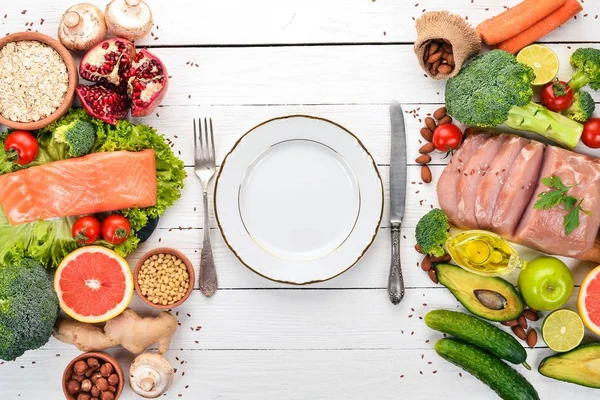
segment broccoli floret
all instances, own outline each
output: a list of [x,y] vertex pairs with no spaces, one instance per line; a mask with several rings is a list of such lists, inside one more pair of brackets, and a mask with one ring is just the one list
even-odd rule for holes
[[446,88],[446,105],[448,113],[461,122],[482,127],[493,127],[504,123],[513,129],[534,132],[571,149],[576,146],[583,131],[583,125],[532,102],[533,90],[531,85],[535,78],[535,73],[529,66],[519,63],[513,55],[501,50],[493,50],[487,54],[477,57],[460,71],[458,75],[448,81]]
[[58,315],[58,299],[46,270],[38,263],[30,259],[23,259],[0,268],[0,359],[9,361],[21,356],[25,351],[39,348],[48,342]]
[[96,131],[94,125],[88,121],[77,120],[68,124],[60,126],[54,131],[54,138],[56,142],[66,144],[68,148],[68,157],[79,157],[90,153],[96,141]]
[[600,50],[592,48],[579,48],[571,55],[570,62],[572,67],[576,69],[576,71],[569,83],[573,90],[573,91],[577,91],[588,84],[593,90],[600,90]]
[[442,257],[446,252],[443,247],[449,235],[449,229],[450,227],[448,218],[442,210],[438,209],[433,209],[421,218],[417,224],[416,229],[416,240],[421,250],[425,254],[436,257]]
[[589,119],[595,110],[595,103],[591,95],[587,92],[583,91],[578,91],[574,96],[573,102],[570,107],[563,111],[562,110],[562,114],[573,120],[584,123]]

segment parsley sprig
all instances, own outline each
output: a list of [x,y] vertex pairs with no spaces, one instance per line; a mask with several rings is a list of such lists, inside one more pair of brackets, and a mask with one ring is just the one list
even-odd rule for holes
[[583,199],[579,200],[572,196],[568,195],[568,191],[576,185],[568,186],[564,185],[560,178],[553,175],[554,176],[542,178],[541,182],[552,190],[542,192],[538,195],[538,199],[534,205],[534,209],[546,210],[557,206],[562,205],[567,212],[564,218],[564,228],[567,237],[580,225],[580,211],[591,216],[591,212],[584,210],[581,206]]

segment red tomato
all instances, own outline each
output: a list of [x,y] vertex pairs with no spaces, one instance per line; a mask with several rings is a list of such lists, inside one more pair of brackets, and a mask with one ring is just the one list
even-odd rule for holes
[[584,125],[584,130],[582,136],[582,140],[585,145],[591,148],[600,148],[600,118],[590,118]]
[[128,220],[123,215],[117,214],[113,214],[105,219],[102,225],[102,237],[107,241],[112,244],[117,245],[122,243],[126,241],[129,236],[131,228]]
[[435,130],[433,136],[432,142],[437,150],[443,152],[447,152],[455,149],[459,147],[462,142],[463,137],[462,132],[456,125],[452,124],[444,124],[438,126]]
[[33,135],[26,131],[14,131],[8,135],[4,143],[4,150],[8,152],[13,151],[17,153],[17,163],[20,165],[26,165],[32,162],[37,156],[39,148],[37,140]]
[[86,216],[80,218],[76,220],[72,228],[72,235],[75,240],[80,244],[88,245],[93,243],[100,238],[101,230],[101,225],[98,219],[92,216]]
[[556,80],[545,85],[541,92],[541,103],[547,108],[552,111],[558,112],[567,109],[573,101],[574,94],[570,86],[565,82]]

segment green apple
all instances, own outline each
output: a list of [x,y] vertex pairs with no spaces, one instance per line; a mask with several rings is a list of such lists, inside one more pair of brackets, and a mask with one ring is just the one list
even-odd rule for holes
[[548,311],[558,309],[570,298],[574,285],[572,273],[565,263],[558,259],[553,257],[540,257],[526,264],[519,276],[518,285],[521,293],[527,305],[536,310],[544,310]]

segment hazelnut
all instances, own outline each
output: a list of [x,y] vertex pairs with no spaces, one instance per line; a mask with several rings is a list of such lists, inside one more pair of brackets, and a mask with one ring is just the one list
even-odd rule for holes
[[73,373],[71,378],[74,380],[75,380],[80,383],[85,379],[85,376],[81,374],[77,374]]
[[79,393],[76,399],[77,400],[91,400],[91,397],[89,393],[87,393],[81,392],[83,393]]
[[97,380],[98,379],[102,377],[101,373],[98,371],[94,373],[90,378],[93,384],[96,384]]
[[108,383],[113,386],[114,386],[118,385],[119,381],[119,378],[117,374],[111,374],[108,378]]
[[108,389],[108,391],[115,393],[117,389],[117,387],[115,386],[109,386]]
[[95,371],[92,369],[88,369],[85,374],[84,374],[86,378],[90,378],[93,374],[94,376]]
[[89,392],[91,389],[93,385],[91,381],[92,380],[86,379],[81,382],[81,390],[85,392]]
[[102,376],[106,378],[110,376],[114,371],[114,368],[112,364],[110,363],[104,363],[100,368],[100,372]]
[[100,397],[101,392],[100,391],[96,385],[94,385],[91,390],[90,392],[93,397]]
[[83,375],[88,369],[88,366],[85,361],[81,360],[80,360],[76,362],[73,367],[73,371],[77,374]]
[[72,379],[68,381],[66,385],[66,389],[68,393],[73,395],[79,392],[80,390],[80,383],[76,380]]
[[108,390],[109,383],[108,382],[106,378],[98,378],[96,382],[96,385],[100,391],[104,391]]
[[106,391],[101,393],[101,400],[113,400],[115,399],[115,395],[111,392],[110,391]]
[[98,359],[93,357],[87,359],[87,364],[91,369],[95,370],[99,368],[100,367],[100,363]]

